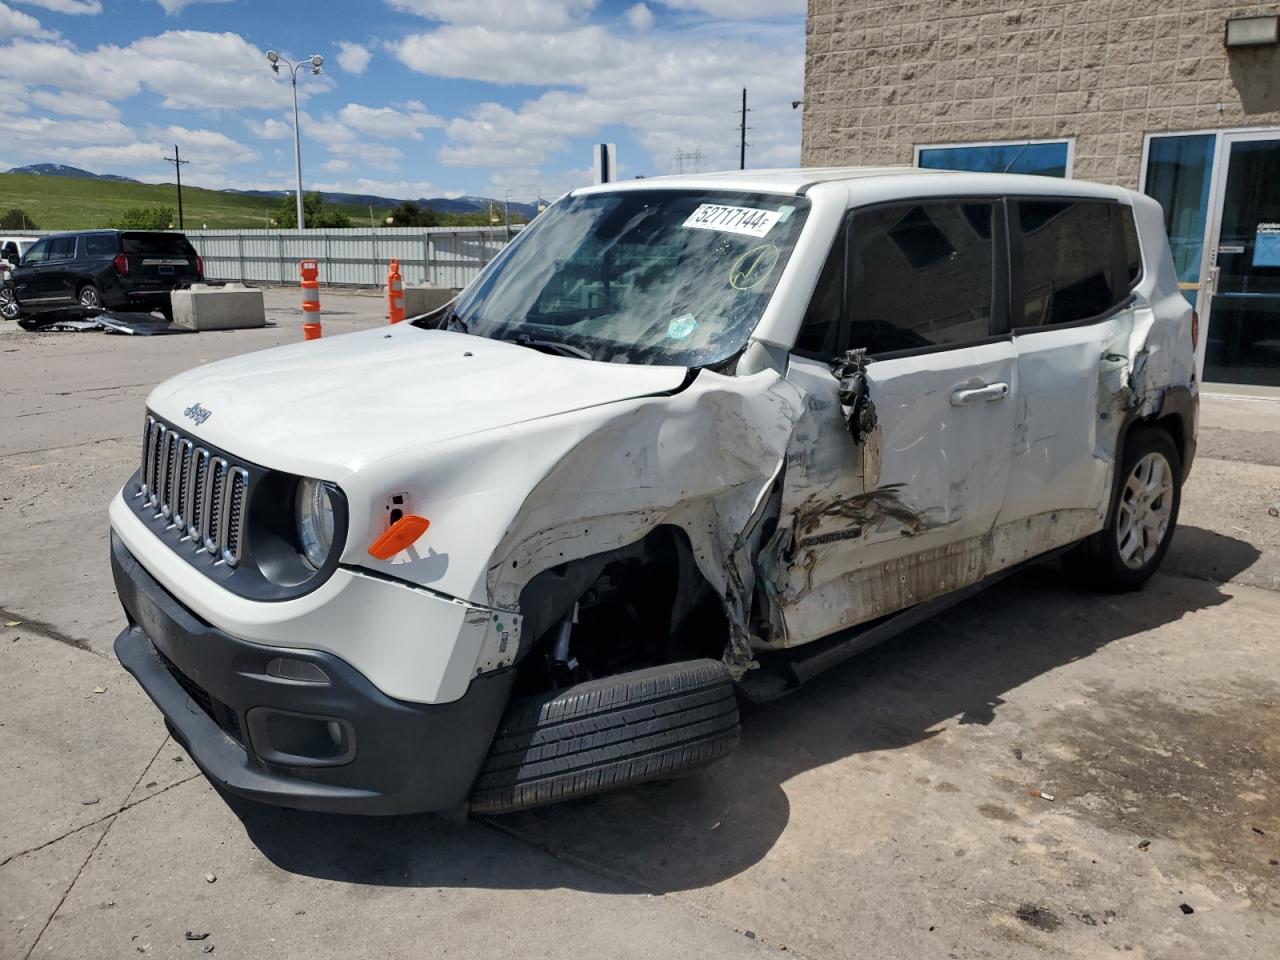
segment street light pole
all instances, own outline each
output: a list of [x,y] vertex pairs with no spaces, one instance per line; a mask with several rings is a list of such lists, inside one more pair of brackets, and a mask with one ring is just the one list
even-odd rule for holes
[[[293,99],[293,119],[295,146],[296,200],[296,213],[298,230],[305,229],[300,144],[300,131],[297,88],[298,71],[301,67],[310,66],[313,75],[318,75],[325,59],[318,54],[292,65],[288,61],[284,61],[285,67],[290,69]],[[279,73],[281,59],[273,49],[266,56],[274,72]]]

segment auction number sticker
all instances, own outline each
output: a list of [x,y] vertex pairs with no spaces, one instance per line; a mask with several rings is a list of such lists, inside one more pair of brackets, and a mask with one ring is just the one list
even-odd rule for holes
[[763,238],[781,218],[781,212],[754,208],[709,204],[702,204],[682,223],[685,228],[710,230]]

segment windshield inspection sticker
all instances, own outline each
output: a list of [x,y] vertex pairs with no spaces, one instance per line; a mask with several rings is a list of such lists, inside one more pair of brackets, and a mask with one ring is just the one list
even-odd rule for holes
[[667,335],[668,339],[679,340],[687,339],[694,331],[698,325],[695,316],[689,313],[670,319]]
[[760,238],[764,237],[781,218],[780,212],[753,208],[707,204],[701,204],[684,222],[682,226],[686,228],[720,231]]

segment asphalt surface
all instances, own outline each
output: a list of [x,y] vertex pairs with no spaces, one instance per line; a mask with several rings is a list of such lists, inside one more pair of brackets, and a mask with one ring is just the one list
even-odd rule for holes
[[[269,291],[271,326],[261,330],[151,338],[25,333],[0,323],[0,769],[0,958],[239,957],[711,957],[766,956],[911,958],[1048,957],[1275,958],[1280,948],[1280,517],[1280,397],[1230,398],[1210,388],[1202,412],[1200,456],[1184,495],[1182,521],[1163,571],[1139,594],[1096,596],[1069,587],[1054,564],[1036,566],[815,682],[795,696],[746,715],[741,749],[705,774],[515,816],[456,824],[429,816],[387,819],[338,818],[255,806],[219,796],[168,736],[157,712],[109,653],[122,621],[108,569],[106,506],[137,460],[144,398],[153,384],[192,365],[300,338],[296,291]],[[381,323],[377,297],[322,292],[329,334]]]

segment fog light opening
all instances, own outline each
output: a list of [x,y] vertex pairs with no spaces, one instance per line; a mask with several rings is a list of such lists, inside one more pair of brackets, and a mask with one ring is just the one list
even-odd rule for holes
[[308,683],[329,683],[329,676],[322,668],[311,662],[290,658],[274,658],[267,663],[265,671],[268,676],[295,682]]

